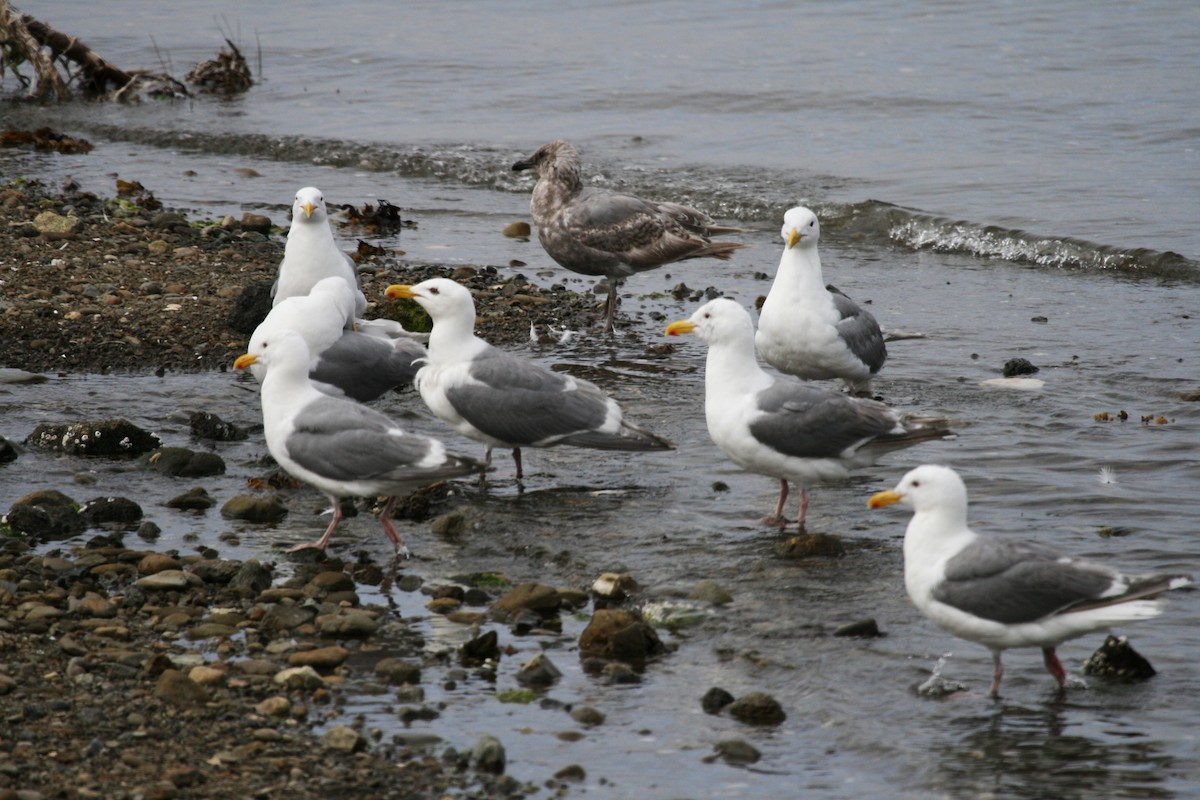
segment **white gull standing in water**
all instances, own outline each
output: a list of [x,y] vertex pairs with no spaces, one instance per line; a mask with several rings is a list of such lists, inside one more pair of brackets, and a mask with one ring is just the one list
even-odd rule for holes
[[262,353],[241,355],[235,362],[235,368],[244,369],[258,363],[266,366],[261,396],[266,443],[273,457],[286,472],[322,491],[332,501],[333,519],[319,540],[292,548],[289,552],[310,548],[324,549],[342,517],[339,498],[388,496],[378,520],[400,555],[409,552],[389,517],[398,498],[424,485],[484,470],[484,465],[471,458],[448,453],[441,442],[433,438],[407,432],[390,418],[358,402],[326,395],[313,386],[308,376],[310,356],[302,335],[294,331],[285,331],[263,344]]
[[434,323],[428,342],[428,357],[416,377],[416,386],[431,411],[461,434],[484,444],[489,464],[493,447],[511,448],[519,481],[523,476],[520,448],[565,445],[606,450],[643,451],[674,449],[670,442],[625,422],[619,405],[592,383],[560,373],[498,349],[473,333],[476,311],[470,290],[452,280],[439,278],[412,285],[388,286],[387,297],[413,299],[429,313]]
[[[296,295],[278,302],[251,335],[247,352],[259,356],[267,343],[286,330],[295,330],[303,336],[310,352],[310,378],[318,389],[332,395],[349,397],[360,402],[371,402],[388,391],[410,384],[420,365],[417,361],[425,355],[425,349],[419,341],[405,336],[392,338],[367,334],[346,329],[354,325],[355,297],[349,285],[340,277],[328,277],[318,281],[307,295]],[[251,372],[261,384],[267,369],[262,363],[250,365]]]
[[538,177],[531,198],[531,215],[537,227],[539,240],[548,255],[563,268],[585,275],[606,277],[609,288],[605,314],[606,332],[613,332],[619,283],[630,275],[681,260],[706,257],[729,260],[734,251],[746,245],[741,243],[711,240],[711,236],[741,230],[717,225],[707,214],[690,207],[668,202],[655,202],[630,195],[583,186],[579,153],[573,145],[560,139],[542,145],[534,154],[513,164],[513,171],[533,169]]
[[771,365],[783,372],[808,380],[841,379],[854,394],[869,394],[871,378],[881,369],[887,356],[883,335],[874,317],[834,287],[825,285],[818,248],[820,226],[816,215],[806,207],[796,207],[786,211],[781,233],[785,246],[775,278],[760,311],[756,344],[759,355]]
[[876,401],[852,397],[836,391],[787,378],[777,379],[763,370],[755,357],[753,324],[749,312],[732,299],[718,298],[702,306],[687,320],[676,321],[666,328],[668,336],[694,332],[709,346],[705,371],[705,415],[711,439],[731,460],[748,471],[780,479],[780,495],[775,514],[762,522],[781,527],[787,525],[782,513],[788,494],[788,480],[797,482],[800,492],[798,527],[804,532],[808,500],[807,488],[816,483],[845,479],[853,468],[871,465],[884,452],[952,434],[945,419],[904,414]]
[[338,248],[334,239],[322,193],[316,187],[306,187],[299,190],[294,198],[291,223],[277,279],[272,289],[273,304],[277,304],[289,297],[308,294],[314,285],[323,278],[336,276],[342,278],[355,294],[354,316],[361,317],[367,308],[367,301],[361,290],[357,272],[353,260]]
[[1001,654],[1006,648],[1041,647],[1046,668],[1061,687],[1067,675],[1054,650],[1060,643],[1113,625],[1155,617],[1163,610],[1158,594],[1193,583],[1190,577],[1179,575],[1126,576],[1103,564],[1063,555],[1040,543],[984,538],[967,526],[967,489],[956,472],[945,466],[925,465],[909,471],[894,489],[877,493],[868,500],[872,509],[900,502],[914,511],[903,541],[905,582],[909,597],[921,612],[954,636],[985,645],[992,650],[994,666],[991,694],[997,697],[1003,673]]

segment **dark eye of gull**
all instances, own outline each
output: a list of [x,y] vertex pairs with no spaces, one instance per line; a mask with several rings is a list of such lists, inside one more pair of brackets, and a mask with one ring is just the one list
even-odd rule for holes
[[439,290],[435,287],[429,290],[431,295],[435,295],[439,294]]

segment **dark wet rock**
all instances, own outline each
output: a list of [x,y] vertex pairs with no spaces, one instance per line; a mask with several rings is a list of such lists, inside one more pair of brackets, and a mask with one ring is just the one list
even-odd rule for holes
[[223,474],[225,470],[224,460],[217,454],[205,451],[197,451],[180,447],[164,447],[149,455],[145,461],[151,470],[175,477],[205,477]]
[[612,685],[622,685],[633,684],[641,682],[641,678],[628,664],[618,661],[608,661],[600,668],[599,673],[606,683]]
[[0,464],[9,463],[16,460],[19,456],[19,450],[16,444],[4,436],[0,436]]
[[500,656],[497,631],[490,630],[470,640],[463,644],[459,650],[459,663],[467,667],[477,667],[489,660],[498,660]]
[[148,591],[160,590],[177,591],[189,588],[194,580],[198,583],[202,583],[199,578],[195,578],[180,570],[172,570],[168,569],[140,578],[137,582],[137,586]]
[[230,583],[243,567],[242,562],[229,559],[206,558],[192,563],[188,566],[191,572],[202,579],[205,583],[223,585]]
[[585,705],[581,706],[577,706],[570,711],[571,718],[578,723],[586,727],[593,727],[601,725],[606,721],[606,717],[603,713],[591,706]]
[[766,693],[758,692],[753,692],[734,700],[732,704],[728,706],[729,715],[744,723],[760,725],[775,725],[783,722],[786,718],[786,714],[776,699]]
[[1044,324],[1048,322],[1048,317],[1041,315],[1036,315],[1031,318],[1031,322],[1040,324]]
[[703,710],[709,714],[717,714],[727,706],[734,702],[735,698],[727,691],[718,687],[713,687],[707,691],[703,697],[701,702]]
[[266,496],[245,494],[230,498],[222,507],[220,511],[222,516],[232,519],[238,519],[254,523],[271,523],[276,522],[284,518],[288,512],[287,508],[279,497],[275,495]]
[[391,684],[419,684],[421,679],[421,670],[420,665],[397,658],[385,658],[376,663],[374,670],[376,674]]
[[169,555],[158,553],[147,553],[137,562],[137,572],[143,576],[156,574],[168,570],[180,570],[183,564],[177,559]]
[[136,456],[150,451],[162,445],[158,437],[123,419],[107,419],[67,424],[44,424],[37,427],[24,442],[35,449],[67,453],[73,455],[110,457],[115,456]]
[[334,638],[366,638],[374,634],[378,629],[380,623],[368,612],[352,611],[342,613],[319,616],[316,621],[318,629],[322,636]]
[[241,228],[246,231],[251,231],[267,235],[271,234],[272,223],[271,219],[264,215],[249,212],[245,212],[242,217],[240,224]]
[[787,539],[778,546],[778,551],[781,556],[791,558],[824,557],[839,557],[845,554],[846,546],[840,537],[828,534],[821,534],[801,533]]
[[313,621],[316,615],[315,609],[304,606],[279,604],[271,607],[264,615],[259,624],[262,630],[269,633],[288,631]]
[[562,602],[557,590],[552,587],[535,583],[525,583],[515,587],[492,604],[490,612],[495,619],[505,622],[511,621],[523,610],[531,611],[542,617],[551,616],[557,613]]
[[844,624],[835,629],[832,635],[839,637],[864,638],[874,638],[881,637],[885,635],[878,627],[876,620],[873,617],[861,620]]
[[1156,671],[1146,658],[1133,649],[1126,638],[1109,634],[1102,645],[1085,661],[1082,669],[1084,674],[1116,679],[1129,682],[1144,681],[1155,675]]
[[562,673],[544,653],[538,653],[521,667],[515,676],[518,683],[524,686],[533,687],[544,687],[549,686],[562,677]]
[[216,500],[211,497],[203,487],[195,487],[169,500],[164,504],[168,507],[179,510],[206,510],[216,504]]
[[460,510],[456,509],[434,518],[430,523],[430,529],[435,535],[445,538],[453,538],[461,535],[467,528],[466,515]]
[[1037,373],[1040,369],[1025,358],[1014,358],[1009,360],[1004,364],[1002,372],[1004,377],[1012,377]]
[[351,591],[356,587],[353,580],[346,572],[329,570],[318,573],[307,582],[303,590],[306,595],[314,597],[322,597],[334,592]]
[[140,538],[147,541],[154,541],[160,536],[162,528],[152,521],[146,520],[139,525],[136,531],[136,535]]
[[249,436],[248,432],[236,424],[224,421],[217,415],[206,412],[193,412],[189,417],[190,428],[193,436],[202,439],[225,442],[246,440]]
[[246,286],[238,297],[226,320],[227,326],[235,331],[249,336],[270,312],[272,305],[271,289],[273,285],[273,281],[259,281]]
[[343,753],[354,753],[365,748],[367,744],[366,739],[354,729],[340,724],[328,730],[321,738],[321,746],[325,749]]
[[310,666],[318,670],[330,670],[344,663],[349,654],[349,650],[340,646],[334,645],[325,647],[301,651],[293,653],[288,657],[288,665],[293,666]]
[[471,754],[471,763],[475,770],[495,774],[502,774],[506,767],[506,753],[502,744],[495,736],[484,734],[478,741]]
[[704,601],[719,606],[732,602],[733,597],[715,581],[710,579],[706,579],[698,582],[688,594],[688,599]]
[[503,228],[503,236],[511,238],[527,238],[531,236],[531,227],[528,222],[519,221],[510,223]]
[[664,651],[663,644],[652,627],[636,612],[623,609],[596,609],[589,623],[580,636],[579,646],[582,654],[632,663],[641,663],[648,657]]
[[221,638],[232,636],[238,632],[238,629],[234,626],[213,622],[203,622],[187,630],[185,633],[186,638],[193,641],[201,641],[206,639]]
[[173,669],[166,669],[159,677],[154,690],[154,697],[168,704],[178,706],[195,706],[202,705],[208,701],[209,695],[205,689],[180,671]]
[[238,569],[230,579],[228,584],[229,588],[247,595],[254,595],[270,587],[272,578],[270,570],[255,559],[250,559],[241,563]]
[[14,531],[39,539],[52,539],[67,538],[85,530],[86,524],[75,502],[64,494],[55,490],[39,490],[26,495],[14,502],[6,517],[8,526]]
[[572,764],[561,769],[554,773],[554,777],[557,781],[580,783],[586,781],[586,772],[584,768],[577,764]]
[[713,755],[704,760],[709,761],[719,758],[729,764],[749,764],[758,762],[761,758],[761,752],[751,744],[741,739],[721,740],[715,744]]
[[129,526],[140,521],[143,516],[143,509],[135,502],[125,497],[99,497],[86,502],[79,511],[87,525],[94,527],[107,524],[115,524],[125,526]]

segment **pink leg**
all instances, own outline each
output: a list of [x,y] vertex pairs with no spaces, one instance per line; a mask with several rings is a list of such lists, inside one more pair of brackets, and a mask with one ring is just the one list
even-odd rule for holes
[[291,553],[307,549],[318,549],[324,551],[334,530],[343,518],[340,502],[339,498],[331,498],[333,506],[333,519],[321,537],[315,541],[299,545],[289,549],[287,552]]
[[993,676],[993,680],[991,685],[990,694],[994,697],[998,698],[1000,685],[1004,672],[1001,657],[1001,651],[993,651],[993,657],[994,667]]
[[806,529],[805,521],[809,503],[809,499],[807,491],[805,487],[801,486],[800,491],[799,516],[798,521],[798,531],[803,534]]
[[782,528],[786,526],[786,520],[783,515],[784,506],[789,494],[789,486],[786,480],[780,479],[780,494],[776,509],[773,516],[763,518],[760,522],[765,525]]
[[1066,678],[1065,670],[1057,656],[1054,647],[1043,647],[1043,654],[1044,663],[1047,669],[1056,680],[1060,687],[1065,686]]
[[401,536],[392,523],[390,516],[398,498],[392,495],[381,510],[379,519],[384,531],[392,542],[398,556],[408,557],[410,553]]

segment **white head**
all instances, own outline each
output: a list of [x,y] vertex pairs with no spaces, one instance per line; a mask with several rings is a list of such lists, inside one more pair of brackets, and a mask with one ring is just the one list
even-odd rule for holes
[[292,210],[293,215],[292,220],[293,224],[300,222],[315,222],[324,220],[326,216],[326,209],[321,190],[314,187],[305,187],[298,191],[294,200]]
[[467,288],[451,280],[443,278],[435,278],[413,285],[392,285],[386,291],[386,296],[394,298],[409,298],[414,300],[424,308],[436,325],[441,320],[470,320],[472,327],[475,317],[475,309],[473,297]]
[[967,504],[967,490],[960,476],[950,467],[929,464],[918,467],[908,472],[894,489],[877,493],[870,498],[868,505],[872,508],[878,508],[898,502],[912,509],[915,513],[930,512],[957,513],[965,519]]
[[257,352],[249,352],[239,357],[234,363],[235,369],[244,369],[257,365],[266,368],[266,373],[270,375],[273,370],[307,377],[309,367],[310,353],[307,343],[299,332],[292,330],[283,330],[276,334],[264,337],[255,343]]
[[749,314],[739,303],[727,298],[717,298],[707,303],[695,312],[689,319],[675,322],[668,326],[665,332],[669,335],[676,335],[693,332],[703,341],[710,345],[720,343],[744,340],[752,342],[754,335],[753,323]]
[[804,206],[799,206],[789,209],[784,215],[784,221],[781,231],[781,236],[788,250],[797,246],[810,247],[815,247],[819,240],[820,232],[819,222],[814,212]]

